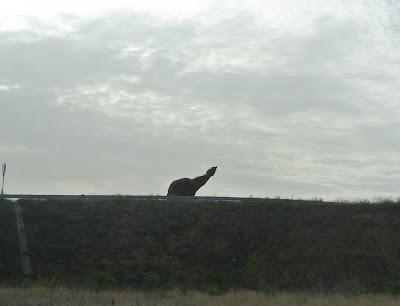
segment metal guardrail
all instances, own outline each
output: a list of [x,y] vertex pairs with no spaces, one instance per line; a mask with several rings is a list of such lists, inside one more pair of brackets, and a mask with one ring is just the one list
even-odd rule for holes
[[60,200],[84,200],[88,199],[95,200],[106,200],[123,199],[127,199],[139,201],[146,201],[150,200],[161,201],[175,201],[173,200],[184,202],[203,202],[207,201],[230,202],[244,202],[265,201],[267,198],[256,198],[234,197],[203,196],[197,196],[193,197],[187,196],[163,196],[141,195],[74,195],[62,195],[44,194],[40,195],[36,194],[4,194],[1,198],[8,199],[19,199]]

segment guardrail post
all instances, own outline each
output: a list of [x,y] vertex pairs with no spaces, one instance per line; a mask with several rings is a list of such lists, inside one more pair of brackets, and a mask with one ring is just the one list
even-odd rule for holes
[[32,277],[32,273],[29,254],[28,252],[27,243],[24,227],[22,213],[22,209],[18,202],[14,202],[13,204],[16,215],[17,230],[20,250],[21,264],[23,275],[26,277]]

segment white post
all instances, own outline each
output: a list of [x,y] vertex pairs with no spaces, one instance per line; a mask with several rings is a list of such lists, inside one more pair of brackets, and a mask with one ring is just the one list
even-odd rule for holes
[[13,203],[16,216],[17,230],[19,240],[20,252],[20,257],[23,275],[26,277],[32,277],[32,273],[30,261],[30,257],[28,252],[27,241],[26,239],[24,226],[22,214],[22,209],[18,202]]
[[3,163],[2,166],[2,182],[1,195],[3,195],[4,191],[4,180],[6,172],[6,163]]

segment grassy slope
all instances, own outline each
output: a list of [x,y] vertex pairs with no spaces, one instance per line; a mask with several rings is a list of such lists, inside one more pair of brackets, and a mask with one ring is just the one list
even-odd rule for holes
[[19,253],[17,235],[16,227],[15,214],[11,204],[11,202],[0,199],[0,279],[7,278],[15,276],[17,272],[15,267],[19,262]]
[[[121,198],[111,202],[69,201],[21,201],[34,274],[40,278],[54,278],[64,281],[78,281],[94,280],[97,285],[110,284],[126,285],[139,288],[170,287],[176,286],[202,289],[217,288],[231,288],[301,290],[358,290],[381,291],[390,283],[398,280],[400,275],[400,204],[338,204],[301,201],[269,200],[247,204],[223,203],[184,204],[176,202],[134,202]],[[0,208],[0,275],[13,278],[18,270],[16,256],[15,223],[12,211],[8,204]]]

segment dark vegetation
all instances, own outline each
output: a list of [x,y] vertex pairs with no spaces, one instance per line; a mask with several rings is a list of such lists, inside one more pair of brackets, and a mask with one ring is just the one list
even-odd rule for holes
[[[170,200],[164,202],[148,201],[133,201],[121,197],[109,202],[82,200],[69,201],[53,200],[46,201],[20,200],[35,279],[72,284],[91,284],[98,289],[110,286],[123,286],[141,289],[165,288],[200,289],[215,293],[228,289],[243,288],[267,291],[284,290],[297,291],[380,292],[388,290],[400,294],[400,204],[394,203],[369,204],[365,203],[352,204],[328,203],[313,201],[268,200],[243,203],[222,203],[208,202],[193,204]],[[14,212],[10,203],[3,200],[0,204],[0,282],[14,282],[20,275],[18,248]]]

